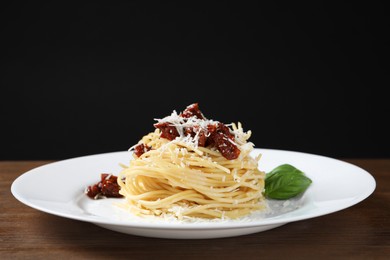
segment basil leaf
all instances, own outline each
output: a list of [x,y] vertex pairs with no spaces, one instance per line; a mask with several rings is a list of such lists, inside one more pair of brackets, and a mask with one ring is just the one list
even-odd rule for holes
[[281,173],[286,174],[291,173],[295,173],[304,175],[304,173],[300,170],[293,166],[289,164],[283,164],[275,168],[270,172],[266,175],[266,179],[269,179],[277,173]]
[[296,196],[302,193],[309,187],[312,182],[312,180],[306,176],[302,171],[289,164],[284,164],[274,168],[270,173],[266,174],[265,181],[265,187],[264,194],[267,198],[285,200]]

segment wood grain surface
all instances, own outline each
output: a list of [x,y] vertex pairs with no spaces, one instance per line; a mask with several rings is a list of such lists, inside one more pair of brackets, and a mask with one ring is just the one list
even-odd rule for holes
[[373,175],[377,183],[376,189],[371,196],[356,205],[335,213],[307,220],[290,223],[274,229],[259,233],[229,238],[188,240],[148,238],[124,234],[104,229],[93,224],[60,217],[39,211],[23,204],[14,198],[10,190],[11,184],[18,176],[31,169],[50,162],[51,161],[0,161],[0,259],[243,259],[385,259],[389,259],[390,251],[390,159],[342,159],[365,169]]

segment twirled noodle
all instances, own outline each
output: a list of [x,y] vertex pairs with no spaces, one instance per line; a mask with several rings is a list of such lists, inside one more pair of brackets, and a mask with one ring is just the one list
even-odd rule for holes
[[245,141],[250,137],[250,132],[244,133],[240,124],[232,124],[235,133],[241,132],[240,148],[241,152],[238,158],[229,160],[222,156],[220,152],[212,147],[201,147],[194,145],[179,138],[171,141],[160,137],[161,133],[159,129],[144,136],[139,142],[152,148],[138,157],[133,154],[133,158],[128,165],[123,168],[118,177],[118,183],[121,187],[120,192],[126,199],[125,205],[134,213],[140,215],[153,215],[158,216],[171,215],[180,219],[184,217],[215,218],[237,218],[247,215],[252,212],[264,208],[265,202],[263,195],[265,173],[258,169],[258,164],[260,157],[254,158],[249,154],[253,149],[253,144]]

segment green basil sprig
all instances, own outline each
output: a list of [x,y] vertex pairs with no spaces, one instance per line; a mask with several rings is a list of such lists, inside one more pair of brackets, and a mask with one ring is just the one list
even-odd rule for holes
[[302,171],[293,166],[289,164],[283,164],[273,169],[271,172],[266,174],[265,181],[265,185],[264,194],[267,198],[274,199],[284,200],[292,198],[304,192],[309,186],[312,182],[312,180],[306,176]]

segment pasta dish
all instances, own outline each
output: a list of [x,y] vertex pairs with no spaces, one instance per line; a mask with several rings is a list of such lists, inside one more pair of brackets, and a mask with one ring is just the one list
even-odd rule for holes
[[119,193],[125,198],[124,206],[136,215],[155,216],[173,216],[178,219],[189,218],[202,218],[211,219],[218,218],[235,219],[265,208],[265,199],[263,195],[265,173],[257,168],[260,156],[253,158],[250,154],[255,144],[248,141],[251,135],[250,131],[244,132],[241,123],[226,124],[206,118],[200,110],[197,102],[186,107],[182,112],[178,113],[174,110],[170,115],[160,119],[154,124],[155,130],[147,134],[135,145],[130,148],[133,157],[127,165],[122,165],[123,168],[116,181],[120,187]]

